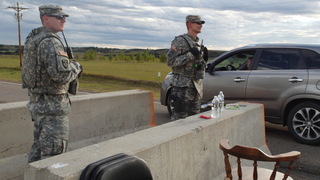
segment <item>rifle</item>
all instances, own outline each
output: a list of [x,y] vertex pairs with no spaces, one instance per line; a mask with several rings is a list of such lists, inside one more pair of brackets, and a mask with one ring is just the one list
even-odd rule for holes
[[[81,68],[81,72],[78,75],[78,77],[69,83],[69,87],[68,92],[71,94],[76,95],[76,94],[78,90],[79,83],[78,82],[78,78],[81,76],[82,72],[82,67],[79,68]],[[69,47],[67,42],[63,31],[62,30],[62,34],[64,38],[66,45],[67,49],[66,47],[67,54],[69,59],[73,59],[74,58],[73,53],[71,47]]]
[[200,48],[200,52],[203,53],[204,49],[203,42],[203,38],[201,41]]
[[207,48],[203,45],[203,39],[202,39],[200,47],[200,53],[201,53],[204,60],[206,63],[208,60],[208,52]]
[[62,30],[62,34],[64,38],[67,48],[66,49],[68,56],[69,59],[73,59],[74,58],[73,53],[71,47],[69,47],[67,42],[63,31]]

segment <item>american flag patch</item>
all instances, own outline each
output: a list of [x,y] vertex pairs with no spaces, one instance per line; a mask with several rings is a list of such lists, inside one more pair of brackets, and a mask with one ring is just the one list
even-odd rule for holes
[[62,56],[68,57],[67,53],[63,51],[58,51],[58,54]]

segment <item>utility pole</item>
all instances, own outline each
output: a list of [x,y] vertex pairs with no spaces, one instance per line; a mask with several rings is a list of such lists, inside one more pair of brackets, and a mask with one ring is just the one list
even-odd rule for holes
[[18,1],[16,6],[10,6],[6,8],[10,8],[13,9],[18,12],[15,14],[18,21],[18,32],[19,44],[19,48],[20,64],[20,68],[22,65],[22,54],[21,39],[20,24],[20,20],[22,17],[22,13],[20,16],[20,11],[27,9],[29,8],[26,8],[20,7]]

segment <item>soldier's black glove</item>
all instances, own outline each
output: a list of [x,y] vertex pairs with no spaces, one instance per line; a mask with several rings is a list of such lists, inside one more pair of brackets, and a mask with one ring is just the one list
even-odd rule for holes
[[190,51],[193,55],[194,57],[198,58],[200,54],[200,52],[198,48],[196,47],[194,47],[190,49]]
[[208,60],[208,50],[205,46],[203,49],[203,58],[206,63]]

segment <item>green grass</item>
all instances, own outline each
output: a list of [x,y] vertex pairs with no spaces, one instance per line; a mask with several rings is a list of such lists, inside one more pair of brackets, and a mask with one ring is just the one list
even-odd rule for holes
[[[79,89],[82,91],[97,92],[105,92],[125,90],[134,89],[141,89],[153,91],[155,99],[159,99],[160,89],[160,83],[164,78],[167,73],[172,70],[164,63],[156,62],[134,63],[135,62],[111,62],[107,60],[103,61],[99,60],[95,61],[87,61],[79,60],[78,62],[82,65],[84,69],[84,73],[80,80],[80,85]],[[10,81],[15,82],[21,82],[21,75],[19,56],[7,55],[0,55],[0,80]],[[158,72],[162,73],[160,77],[158,77]]]
[[0,79],[3,80],[15,82],[21,82],[21,73],[20,69],[12,68],[0,68]]
[[20,59],[18,55],[0,55],[0,67],[18,68],[20,67]]
[[166,75],[167,73],[171,71],[171,69],[164,63],[156,62],[134,63],[135,62],[130,63],[126,62],[94,61],[78,61],[84,68],[84,74],[104,75],[117,77],[127,79],[136,80],[140,80],[153,82],[162,81],[163,77],[158,78],[158,72],[160,72],[162,76]]

